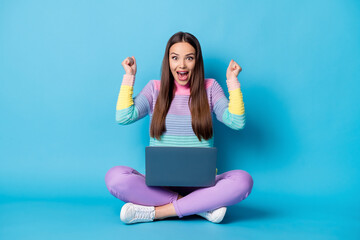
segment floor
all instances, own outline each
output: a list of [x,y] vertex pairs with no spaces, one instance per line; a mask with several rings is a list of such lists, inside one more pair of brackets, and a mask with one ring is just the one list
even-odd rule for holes
[[173,239],[255,239],[324,239],[328,240],[335,239],[360,239],[360,220],[358,212],[344,209],[351,209],[344,205],[342,209],[301,201],[292,200],[276,201],[280,196],[259,198],[255,199],[248,198],[234,206],[229,206],[225,217],[221,224],[215,224],[195,215],[182,218],[171,218],[155,222],[126,225],[119,220],[119,213],[123,202],[111,196],[107,196],[103,198],[88,198],[26,199],[4,198],[0,199],[0,239],[103,239],[119,239],[125,237],[133,239],[169,239],[169,235]]

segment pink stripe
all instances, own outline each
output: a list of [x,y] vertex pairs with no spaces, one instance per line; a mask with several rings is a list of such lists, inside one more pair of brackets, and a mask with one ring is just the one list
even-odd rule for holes
[[232,78],[228,80],[226,80],[226,81],[228,89],[228,91],[234,90],[235,89],[240,88],[240,83],[237,78]]
[[135,76],[133,75],[128,74],[124,74],[123,77],[122,85],[124,85],[133,86],[134,84]]
[[[178,88],[175,94],[178,95],[190,95],[190,89],[180,88],[178,86]],[[206,79],[205,80],[205,85],[206,89],[207,89],[213,85],[214,81],[214,79],[210,78]],[[155,90],[160,91],[161,81],[159,80],[154,80],[154,84]]]
[[207,89],[213,85],[214,79],[210,78],[206,79],[205,80],[205,85],[206,89]]
[[189,82],[184,86],[180,85],[179,83],[175,81],[175,86],[176,88],[175,95],[190,95],[190,86],[189,88],[190,82]]
[[189,96],[190,94],[190,89],[177,89],[175,93],[175,95],[185,95]]
[[160,82],[161,84],[160,80],[154,80],[154,86],[157,91],[160,91]]

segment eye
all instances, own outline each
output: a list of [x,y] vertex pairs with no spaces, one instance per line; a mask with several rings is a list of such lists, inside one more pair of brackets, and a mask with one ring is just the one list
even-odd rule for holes
[[173,60],[177,60],[177,56],[173,56],[171,57]]
[[186,58],[189,60],[193,60],[195,58],[191,57]]

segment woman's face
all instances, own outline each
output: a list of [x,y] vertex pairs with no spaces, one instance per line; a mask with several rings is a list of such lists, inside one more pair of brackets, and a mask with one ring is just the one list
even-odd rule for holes
[[176,82],[181,85],[186,85],[190,79],[190,77],[195,66],[195,50],[193,46],[186,42],[179,42],[174,44],[170,47],[169,54],[169,59],[170,69]]

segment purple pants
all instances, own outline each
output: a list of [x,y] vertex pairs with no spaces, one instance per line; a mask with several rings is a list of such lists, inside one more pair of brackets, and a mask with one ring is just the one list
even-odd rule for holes
[[[145,176],[132,168],[125,166],[115,166],[108,171],[105,177],[106,186],[112,195],[125,202],[131,202],[137,204],[148,206],[161,206],[169,203],[173,203],[176,212],[179,218],[190,215],[216,209],[220,207],[233,205],[245,199],[251,192],[253,185],[253,179],[246,171],[240,170],[232,170],[216,176],[216,184],[211,187],[150,187],[145,184]],[[184,198],[177,200],[179,193]]]

